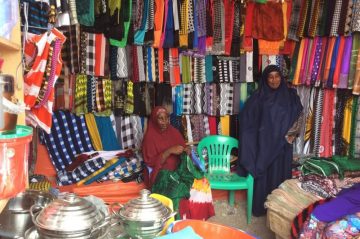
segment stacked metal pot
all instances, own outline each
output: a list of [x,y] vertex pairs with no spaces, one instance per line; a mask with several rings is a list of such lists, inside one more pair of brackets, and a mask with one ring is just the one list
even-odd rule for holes
[[[128,235],[132,238],[147,239],[151,239],[156,237],[162,230],[166,221],[170,218],[174,216],[177,212],[172,212],[172,210],[164,205],[158,200],[150,197],[150,191],[145,189],[140,191],[140,198],[134,199],[131,200],[124,205],[120,205],[120,210],[112,210],[118,217]],[[114,205],[111,207],[114,208]]]
[[43,208],[39,208],[38,206],[33,206],[30,211],[34,225],[35,225],[39,238],[46,239],[51,239],[55,238],[62,239],[70,238],[79,239],[92,239],[105,238],[109,232],[110,224],[110,217],[106,216],[102,211],[98,210],[94,204],[84,198],[78,197],[74,194],[69,193],[62,197],[51,202],[50,204]]

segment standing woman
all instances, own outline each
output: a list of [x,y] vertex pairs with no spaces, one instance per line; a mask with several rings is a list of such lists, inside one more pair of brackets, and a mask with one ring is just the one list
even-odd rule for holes
[[264,69],[259,87],[246,102],[244,108],[240,114],[239,158],[238,165],[238,174],[244,176],[250,173],[254,178],[253,216],[260,216],[266,213],[264,205],[267,196],[285,180],[291,178],[291,166],[293,155],[293,142],[296,136],[298,128],[297,121],[301,115],[303,108],[295,89],[288,88],[287,83],[281,73],[280,69],[275,65],[269,65]]

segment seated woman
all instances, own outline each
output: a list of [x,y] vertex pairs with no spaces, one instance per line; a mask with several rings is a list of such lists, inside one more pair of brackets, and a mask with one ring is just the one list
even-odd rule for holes
[[[149,121],[142,145],[142,152],[145,163],[147,167],[144,174],[144,180],[148,188],[154,193],[165,195],[173,201],[174,207],[182,215],[186,214],[186,218],[205,219],[214,215],[214,209],[212,203],[211,191],[208,182],[200,171],[196,169],[188,155],[190,154],[191,149],[186,146],[184,138],[177,129],[170,125],[169,114],[165,108],[158,106],[153,109]],[[204,196],[202,202],[198,202],[200,190]],[[196,197],[196,201],[191,199]]]

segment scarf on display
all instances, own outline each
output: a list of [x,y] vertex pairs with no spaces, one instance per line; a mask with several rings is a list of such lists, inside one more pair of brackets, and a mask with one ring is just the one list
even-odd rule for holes
[[224,1],[224,12],[226,13],[225,16],[225,44],[224,51],[225,55],[230,55],[232,42],[233,35],[234,17],[234,6],[235,2],[233,1]]
[[163,26],[164,10],[164,0],[155,0],[155,7],[156,5],[154,16],[154,37],[153,46],[154,48],[158,48],[160,47],[160,43]]
[[192,84],[182,84],[182,90],[183,90],[182,94],[183,98],[182,103],[183,101],[182,109],[182,113],[185,114],[191,114],[191,98],[193,94],[191,93],[192,91]]
[[291,17],[289,22],[289,26],[287,38],[295,41],[299,41],[299,39],[297,35],[297,33],[299,26],[300,13],[301,11],[302,0],[294,0],[292,3]]
[[69,25],[71,26],[63,26],[58,29],[63,33],[66,38],[67,39],[63,45],[63,49],[61,53],[61,56],[63,60],[63,69],[67,68],[67,72],[72,73],[70,74],[79,73],[79,50],[78,41],[80,34],[80,30],[78,26],[74,25]]
[[168,0],[166,1],[165,10],[164,29],[161,38],[161,47],[165,48],[169,48],[174,47],[174,40],[175,42],[174,35],[174,22],[173,5],[172,0]]
[[224,54],[225,46],[225,26],[224,28],[225,22],[224,3],[220,0],[215,0],[213,1],[214,13],[214,32],[212,50],[212,54],[216,55],[220,55]]
[[138,116],[122,116],[118,117],[115,117],[116,124],[117,138],[120,145],[125,149],[137,149],[141,148],[141,141],[143,137],[143,131],[142,127],[141,118]]
[[124,115],[125,113],[126,91],[127,87],[127,81],[123,80],[115,80],[117,81],[112,81],[113,99],[113,111],[115,115],[115,116]]
[[154,87],[154,85],[149,83],[142,82],[140,83],[134,84],[134,96],[138,96],[134,98],[134,114],[144,117],[150,115],[151,111],[151,109],[154,105],[154,101],[153,97],[150,96],[149,87]]
[[336,0],[335,3],[334,12],[332,18],[332,22],[330,30],[330,37],[333,36],[338,36],[338,28],[339,28],[341,12],[342,4],[343,1],[341,0]]
[[353,85],[353,94],[358,95],[360,94],[360,34],[358,33],[357,33],[353,35],[352,49],[352,53],[350,61],[350,67],[349,72],[348,85]]
[[146,31],[144,39],[144,43],[145,45],[149,45],[153,44],[154,36],[154,3],[155,5],[154,0],[149,0],[148,11],[147,17],[146,28],[145,26]]
[[358,107],[359,105],[359,97],[354,97],[352,107],[351,131],[349,151],[349,157],[352,158],[359,158],[360,154],[360,148],[358,147],[360,142],[359,137],[360,139],[360,128],[359,130],[357,126],[359,123],[360,119],[360,115]]
[[[139,18],[136,19],[139,21],[140,21],[140,15],[141,17],[141,24],[137,23],[136,22],[136,26],[139,26],[136,30],[134,34],[134,44],[137,45],[143,45],[146,31],[146,26],[148,26],[148,16],[149,0],[143,0],[143,3],[141,3],[141,9],[139,5],[138,4],[137,12],[142,11],[142,15],[138,14]],[[142,1],[137,1],[140,2]]]
[[103,150],[103,148],[100,135],[96,122],[94,114],[92,114],[88,113],[90,114],[85,114],[85,119],[86,123],[89,133],[91,141],[93,146],[96,151]]
[[38,126],[45,130],[49,134],[51,126],[52,111],[54,100],[54,87],[61,72],[62,68],[62,63],[60,55],[62,46],[65,41],[65,36],[55,28],[48,33],[40,35],[34,35],[31,40],[25,41],[25,46],[24,53],[28,60],[27,64],[31,66],[29,72],[26,73],[24,77],[24,82],[25,86],[24,103],[29,110],[27,112],[27,120],[34,126]]
[[220,92],[219,94],[220,98],[220,102],[219,107],[220,105],[219,114],[220,116],[231,115],[233,114],[233,96],[234,98],[233,92],[234,92],[232,83],[220,83]]
[[[113,14],[113,19],[119,19],[120,17],[120,24],[110,28],[109,32],[111,33],[111,31],[115,29],[113,28],[118,28],[123,29],[122,37],[119,39],[115,39],[110,37],[109,42],[110,40],[110,45],[120,47],[125,47],[128,41],[128,37],[129,33],[131,18],[132,9],[132,5],[133,5],[131,0],[126,0],[121,2],[115,3],[113,1],[113,4],[121,4],[121,6],[117,6],[116,12],[118,10],[118,14]],[[110,8],[111,9],[115,9],[113,8],[112,7],[111,2],[109,2]]]
[[307,36],[314,38],[316,33],[319,22],[320,10],[321,0],[316,0],[312,2],[310,19],[309,20],[309,25],[308,29]]
[[359,1],[355,1],[353,6],[352,17],[352,21],[351,28],[352,32],[359,32],[360,30],[360,3]]
[[230,56],[236,57],[240,57],[241,37],[242,18],[241,9],[241,1],[238,0],[234,2],[234,8],[233,21],[233,25],[230,52]]
[[202,1],[196,1],[196,9],[195,14],[197,25],[197,35],[198,43],[197,48],[199,53],[205,56],[206,48],[206,4],[205,0],[200,0]]
[[[346,140],[350,139],[343,138],[343,127],[345,132],[345,130],[351,130],[349,129],[344,129],[350,124],[344,120],[349,120],[349,117],[344,118],[345,108],[349,107],[348,102],[350,100],[351,96],[351,92],[347,90],[337,90],[336,95],[337,93],[337,98],[334,121],[335,126],[334,129],[334,155],[347,155],[349,148],[349,141]],[[351,121],[351,116],[350,119]]]
[[173,91],[174,92],[173,101],[173,114],[177,116],[181,116],[183,113],[183,93],[182,95],[183,89],[183,84],[179,84],[181,85],[176,86]]

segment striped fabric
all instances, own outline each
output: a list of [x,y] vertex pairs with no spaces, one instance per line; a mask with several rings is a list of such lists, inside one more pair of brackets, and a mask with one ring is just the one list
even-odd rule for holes
[[[30,122],[34,126],[38,125],[48,133],[50,132],[51,124],[52,111],[54,100],[54,86],[61,72],[62,66],[62,61],[60,53],[62,45],[65,41],[65,36],[55,28],[51,30],[50,34],[35,35],[32,39],[32,41],[27,41],[25,45],[25,54],[31,56],[35,55],[36,56],[32,64],[30,71],[24,76],[24,102],[28,110],[27,115]],[[53,66],[51,69],[51,82],[48,82],[50,77],[45,74],[46,68],[50,61]],[[53,42],[57,42],[53,56],[49,56],[49,50]],[[43,90],[46,91],[46,96],[39,95]],[[42,103],[38,105],[39,102],[43,102]]]
[[295,40],[293,41],[298,41],[299,39],[297,35],[297,31],[298,31],[300,15],[301,7],[302,0],[294,0],[292,4],[291,18],[290,19],[288,30],[288,39]]
[[87,37],[86,38],[86,52],[85,61],[86,69],[85,71],[87,75],[102,76],[106,76],[109,74],[108,71],[108,66],[107,61],[109,44],[105,36],[102,34],[86,33]]
[[[35,0],[19,0],[21,8],[20,12],[21,12],[22,25],[26,25],[26,20],[28,24],[28,32],[36,34],[41,34],[47,31],[48,19],[50,8],[49,4],[44,2],[40,2]],[[27,19],[25,16],[26,13]],[[24,29],[21,30],[24,31]]]
[[219,91],[220,98],[220,102],[219,107],[220,105],[219,114],[220,116],[231,115],[233,114],[233,92],[234,92],[232,83],[220,83],[220,93]]

